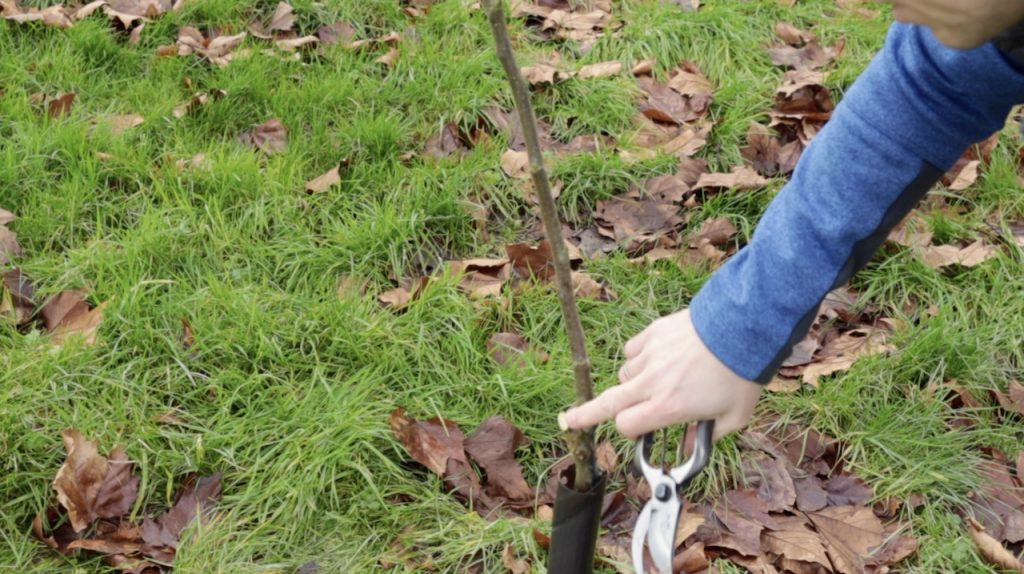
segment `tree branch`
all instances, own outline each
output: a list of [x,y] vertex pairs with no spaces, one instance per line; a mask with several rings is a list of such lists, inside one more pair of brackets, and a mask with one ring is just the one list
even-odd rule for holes
[[[548,177],[544,167],[529,89],[519,70],[509,36],[501,0],[483,0],[482,4],[487,13],[495,40],[498,56],[510,84],[525,138],[531,174],[539,201],[546,235],[554,253],[557,291],[572,355],[577,405],[592,400],[594,394],[590,363],[587,354],[584,334],[574,294],[568,251],[561,235],[560,224]],[[593,428],[580,431],[570,431],[565,438],[576,463],[574,490],[584,492],[590,489],[598,475],[595,462]]]

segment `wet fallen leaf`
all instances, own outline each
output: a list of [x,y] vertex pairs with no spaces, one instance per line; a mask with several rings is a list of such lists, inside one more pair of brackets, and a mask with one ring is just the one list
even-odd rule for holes
[[456,423],[437,417],[423,421],[417,421],[408,416],[403,408],[396,408],[390,416],[389,423],[396,437],[400,440],[414,460],[425,466],[439,476],[444,476],[449,458],[465,463],[464,442],[466,438]]
[[288,140],[288,129],[281,121],[275,118],[267,121],[257,126],[251,130],[246,131],[239,135],[239,140],[244,144],[252,146],[269,155],[281,152],[286,149]]
[[700,119],[706,111],[706,103],[702,99],[695,101],[682,95],[665,84],[661,83],[649,76],[638,77],[638,82],[647,95],[646,99],[641,103],[639,108],[640,112],[652,120],[663,123],[680,125]]
[[145,518],[142,525],[141,533],[142,539],[148,547],[147,552],[153,551],[155,555],[173,555],[178,546],[181,534],[194,520],[207,518],[220,497],[221,489],[221,475],[219,472],[209,477],[198,477],[194,475],[187,479],[176,494],[175,501],[170,509],[155,519]]
[[776,32],[783,43],[774,43],[768,48],[769,54],[774,64],[798,69],[819,69],[833,62],[842,52],[846,41],[841,39],[834,47],[822,47],[817,41],[815,35],[798,29],[790,23],[780,22],[776,24]]
[[502,416],[496,415],[484,421],[464,442],[465,452],[486,472],[487,488],[492,496],[502,497],[515,501],[529,500],[534,493],[523,477],[522,469],[515,457],[515,451],[529,442],[518,428]]
[[516,275],[523,279],[536,278],[542,281],[547,281],[554,277],[554,255],[550,243],[546,240],[534,245],[522,243],[506,245],[506,252]]
[[738,231],[737,229],[727,217],[719,217],[710,219],[704,221],[699,229],[690,239],[691,246],[695,247],[700,243],[704,241],[716,246],[726,245],[729,241]]
[[179,119],[214,101],[221,99],[227,96],[227,91],[220,89],[215,89],[208,92],[195,93],[188,101],[177,106],[172,111],[172,115]]

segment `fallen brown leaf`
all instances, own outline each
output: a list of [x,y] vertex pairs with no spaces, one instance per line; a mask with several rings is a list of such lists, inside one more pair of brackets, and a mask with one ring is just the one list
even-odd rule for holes
[[22,253],[22,249],[17,240],[17,234],[0,224],[0,265],[5,265],[9,263],[16,257]]
[[550,243],[545,240],[536,245],[531,245],[523,243],[512,244],[506,246],[506,252],[516,275],[523,279],[536,278],[542,281],[547,281],[554,277],[554,255]]
[[118,447],[112,450],[108,458],[99,455],[97,441],[88,441],[78,430],[68,429],[62,433],[67,454],[67,458],[54,479],[53,485],[58,494],[58,500],[67,509],[69,518],[75,532],[82,532],[93,522],[100,518],[117,518],[129,511],[135,502],[139,478],[131,476],[133,464],[128,460],[124,450]]
[[525,501],[530,499],[533,493],[523,476],[521,467],[515,457],[515,451],[529,442],[518,428],[502,416],[496,415],[484,421],[464,442],[465,452],[486,472],[487,488],[492,496],[503,497],[513,501]]
[[1024,564],[1012,553],[1008,550],[997,540],[987,533],[984,527],[975,520],[967,518],[968,532],[983,557],[992,564],[1000,568],[1024,574]]
[[508,365],[520,367],[524,366],[522,355],[532,353],[541,362],[546,362],[549,357],[543,350],[532,349],[528,342],[520,335],[508,332],[502,332],[491,335],[486,344],[488,352],[497,364],[504,366]]
[[761,188],[767,185],[769,181],[750,168],[745,166],[736,166],[728,173],[708,173],[702,174],[700,178],[693,187],[696,189],[707,189],[711,188],[745,190]]
[[510,574],[526,574],[531,571],[529,563],[525,560],[517,557],[514,549],[511,544],[506,544],[502,553],[502,563]]
[[252,146],[269,155],[281,152],[286,149],[288,140],[288,128],[279,120],[275,118],[267,121],[257,126],[251,130],[246,131],[239,135],[239,140],[244,144]]
[[924,263],[933,268],[940,269],[954,265],[958,265],[969,268],[974,267],[998,255],[999,251],[997,247],[985,243],[981,238],[963,248],[956,245],[931,245],[921,250],[921,256]]
[[187,26],[179,29],[176,43],[178,56],[184,56],[195,54],[220,67],[226,66],[233,59],[246,53],[234,51],[243,43],[248,34],[244,32],[230,36],[219,36],[214,34],[209,37],[204,36],[199,30]]
[[408,416],[403,408],[397,408],[391,414],[389,423],[396,437],[400,440],[414,460],[425,466],[439,476],[444,476],[449,459],[465,463],[464,442],[466,438],[456,423],[437,417],[423,421],[417,421]]
[[340,165],[336,165],[323,174],[307,182],[304,189],[309,193],[320,193],[325,191],[341,182],[340,169]]
[[147,553],[152,553],[154,558],[173,556],[178,546],[181,534],[194,520],[208,518],[221,493],[221,475],[219,472],[209,477],[200,477],[193,475],[187,479],[177,492],[173,506],[167,511],[155,519],[145,518],[141,530],[141,536],[147,547]]
[[52,118],[58,118],[69,114],[73,104],[77,95],[74,93],[66,93],[51,100],[47,105],[48,115]]

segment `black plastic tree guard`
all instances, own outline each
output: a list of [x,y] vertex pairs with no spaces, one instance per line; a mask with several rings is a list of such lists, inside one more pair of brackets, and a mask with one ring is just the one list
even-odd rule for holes
[[593,563],[601,517],[603,500],[607,482],[607,473],[602,473],[589,491],[581,493],[560,482],[555,502],[552,533],[549,553],[548,570],[549,574],[593,574]]

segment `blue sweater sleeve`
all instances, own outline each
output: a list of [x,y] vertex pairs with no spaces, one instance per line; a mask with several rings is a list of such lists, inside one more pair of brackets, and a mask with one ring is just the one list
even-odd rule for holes
[[1003,127],[1012,105],[1024,101],[1024,77],[992,43],[970,51],[949,49],[938,42],[927,28],[896,23],[890,30],[883,48],[836,108],[832,118],[805,151],[791,179],[767,209],[749,244],[714,274],[691,302],[691,315],[700,338],[716,356],[741,377],[766,384],[809,328],[818,307],[827,292],[841,285],[868,262],[888,234],[971,144],[978,142]]

